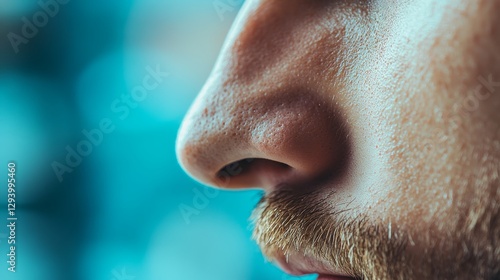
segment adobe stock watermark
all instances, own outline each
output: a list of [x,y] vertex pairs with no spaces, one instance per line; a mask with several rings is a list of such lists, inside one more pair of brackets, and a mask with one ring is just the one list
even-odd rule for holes
[[124,267],[119,271],[116,269],[115,268],[112,272],[113,277],[109,280],[134,280],[137,278],[134,276],[130,275],[126,272],[126,268]]
[[480,103],[486,101],[496,92],[497,88],[500,88],[500,82],[494,82],[491,74],[486,78],[479,76],[478,79],[478,84],[473,90],[469,91],[467,95],[461,102],[457,102],[453,107],[453,110],[455,114],[452,119],[451,124],[456,127],[460,126],[462,122],[461,117],[465,117],[470,114],[479,109]]
[[[196,216],[200,215],[202,210],[206,209],[210,205],[210,200],[215,198],[219,195],[220,191],[219,189],[205,187],[203,191],[198,188],[193,188],[194,195],[191,204],[189,205],[183,203],[178,206],[179,210],[186,224],[190,224],[192,216]],[[254,159],[249,158],[244,160],[240,161],[227,165],[224,169],[219,172],[219,179],[222,181],[221,186],[223,187],[229,183],[232,177],[236,176],[242,173],[244,169],[244,165],[251,163]]]
[[231,12],[231,13],[236,11],[239,5],[243,3],[243,0],[216,0],[214,1],[213,2],[213,6],[218,16],[221,21],[225,20],[225,19],[224,15],[229,12]]
[[[116,126],[112,118],[105,117],[100,120],[98,127],[90,130],[84,129],[81,131],[82,137],[80,141],[73,146],[67,145],[65,148],[66,151],[65,162],[61,163],[57,161],[53,161],[51,166],[59,182],[62,182],[64,174],[73,172],[76,168],[82,164],[84,158],[89,156],[93,152],[94,148],[101,145],[106,135],[115,131]],[[123,94],[120,98],[116,98],[110,105],[110,111],[114,113],[114,117],[122,121],[128,118],[131,111],[139,106],[139,103],[143,102],[149,96],[149,92],[156,89],[163,82],[165,78],[169,76],[169,72],[164,72],[160,69],[160,65],[156,65],[154,69],[150,66],[145,67],[146,74],[143,79],[142,84],[133,88],[129,94]]]
[[38,34],[39,30],[47,25],[50,19],[54,17],[58,14],[60,10],[60,6],[68,4],[71,0],[39,0],[37,3],[40,8],[37,12],[35,12],[31,18],[24,17],[20,18],[23,23],[20,34],[18,34],[10,31],[7,35],[7,37],[12,46],[13,49],[16,54],[19,52],[19,46],[22,44],[28,44],[30,39],[34,38]]

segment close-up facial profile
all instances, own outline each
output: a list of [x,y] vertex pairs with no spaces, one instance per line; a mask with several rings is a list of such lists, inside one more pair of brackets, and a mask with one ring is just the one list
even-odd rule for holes
[[0,280],[387,280],[454,279],[500,280],[500,0],[0,0],[0,171]]
[[295,275],[318,273],[321,279],[500,279],[500,112],[500,2],[488,0],[472,1],[392,1],[388,0],[350,1],[261,0],[246,2],[232,27],[212,73],[185,118],[177,139],[177,155],[184,169],[196,179],[206,184],[229,190],[260,188],[265,193],[253,213],[253,237],[266,257],[286,272]]

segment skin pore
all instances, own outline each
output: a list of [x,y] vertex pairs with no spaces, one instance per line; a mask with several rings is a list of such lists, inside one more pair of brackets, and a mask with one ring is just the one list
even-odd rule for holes
[[[292,274],[318,273],[324,277],[345,276],[362,279],[500,279],[500,16],[500,2],[488,0],[317,0],[249,0],[244,5],[228,37],[214,70],[187,115],[179,132],[177,151],[180,162],[187,172],[203,183],[228,189],[261,188],[266,192],[253,214],[255,239],[267,257]],[[240,171],[221,179],[220,172],[228,166],[241,161]]]

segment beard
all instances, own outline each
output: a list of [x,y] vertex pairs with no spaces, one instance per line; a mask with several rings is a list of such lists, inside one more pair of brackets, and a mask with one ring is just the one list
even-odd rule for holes
[[[373,221],[366,215],[360,214],[355,217],[344,215],[354,209],[348,209],[350,204],[331,206],[331,196],[314,191],[307,193],[298,193],[291,190],[278,190],[262,198],[252,215],[254,226],[253,238],[261,248],[264,255],[272,262],[281,256],[288,260],[288,256],[297,254],[320,261],[326,266],[340,271],[357,279],[500,279],[500,249],[499,245],[500,233],[498,205],[493,198],[493,203],[485,203],[480,206],[462,213],[467,213],[461,221],[446,229],[446,234],[431,234],[433,228],[443,228],[442,225],[432,225],[425,229],[412,229],[406,232],[390,222]],[[471,215],[475,215],[475,227],[469,223]]]

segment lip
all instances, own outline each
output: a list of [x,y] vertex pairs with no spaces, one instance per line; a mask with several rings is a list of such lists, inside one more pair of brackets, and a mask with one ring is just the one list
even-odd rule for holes
[[322,262],[313,258],[305,256],[299,253],[295,253],[289,254],[287,258],[282,252],[277,252],[274,256],[274,261],[278,267],[286,273],[295,276],[301,276],[311,274],[319,274],[317,280],[342,280],[355,279],[351,276],[350,276],[342,270],[337,268],[333,268],[329,267]]

